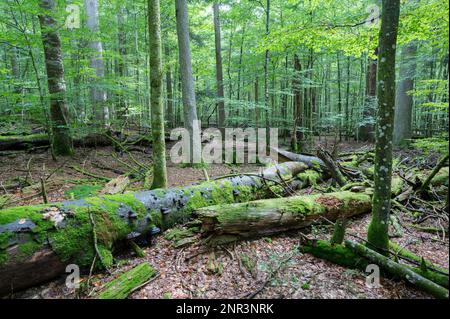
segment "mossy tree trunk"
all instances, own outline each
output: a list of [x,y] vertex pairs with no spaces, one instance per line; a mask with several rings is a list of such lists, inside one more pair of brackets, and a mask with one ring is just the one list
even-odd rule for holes
[[[109,266],[113,261],[112,251],[130,238],[147,243],[150,235],[179,223],[189,220],[194,210],[207,206],[248,201],[272,197],[279,187],[280,175],[289,186],[296,175],[307,169],[305,164],[291,162],[267,169],[260,177],[243,175],[181,188],[163,189],[115,195],[102,196],[51,204],[8,208],[0,211],[0,279],[0,295],[26,288],[53,278],[64,272],[66,265],[75,263],[82,269],[88,269],[97,253],[101,255],[99,267]],[[94,227],[97,240],[96,246],[93,235]]]
[[378,90],[378,106],[376,136],[375,165],[375,177],[374,175],[375,186],[373,200],[372,220],[369,227],[368,234],[368,241],[382,252],[388,250],[389,244],[388,230],[391,201],[392,157],[392,147],[395,105],[396,69],[395,70],[397,37],[399,18],[400,4],[400,0],[383,0],[382,5],[382,19],[379,39]]
[[422,276],[409,268],[402,265],[365,246],[355,242],[347,240],[344,245],[354,252],[366,258],[370,261],[376,264],[385,271],[394,276],[396,276],[414,285],[440,299],[449,299],[449,290]]
[[160,23],[160,5],[159,0],[148,0],[148,8],[149,12],[148,16],[150,59],[151,104],[152,133],[153,141],[153,151],[152,155],[153,163],[153,178],[152,189],[163,188],[167,188],[166,154],[164,120],[164,110],[162,97],[163,89],[162,76],[163,78],[162,61],[161,32]]
[[239,204],[213,206],[200,209],[196,212],[197,218],[202,222],[201,229],[204,236],[208,238],[208,242],[213,245],[221,244],[236,240],[271,235],[277,233],[306,227],[323,218],[330,220],[344,219],[361,214],[369,213],[371,209],[371,199],[369,195],[349,192],[342,192],[319,195],[297,196],[285,198],[269,199]]
[[57,22],[54,17],[50,15],[54,13],[56,6],[55,0],[40,0],[40,6],[45,12],[39,15],[39,19],[41,28],[41,34],[44,51],[48,83],[48,88],[50,96],[50,117],[52,133],[52,143],[54,154],[64,156],[73,155],[73,150],[72,139],[69,126],[68,113],[66,103],[66,86],[64,78],[64,70],[61,49],[61,42],[58,30]]

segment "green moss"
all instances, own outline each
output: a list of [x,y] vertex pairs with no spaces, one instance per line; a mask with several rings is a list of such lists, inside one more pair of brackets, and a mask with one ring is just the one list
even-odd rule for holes
[[391,191],[393,195],[397,195],[401,193],[404,185],[404,181],[398,176],[394,176],[392,179]]
[[101,190],[103,186],[96,184],[84,184],[82,185],[77,185],[71,188],[65,192],[65,196],[66,198],[71,200],[80,199],[97,195],[100,190]]
[[369,262],[365,259],[356,254],[343,245],[332,245],[329,241],[318,240],[317,241],[313,241],[306,244],[301,247],[301,251],[304,253],[309,253],[316,257],[327,260],[342,266],[353,268],[361,269],[365,269]]
[[98,296],[99,299],[125,299],[131,292],[135,288],[141,285],[146,282],[151,278],[156,275],[156,272],[152,266],[147,263],[143,263],[122,274],[117,278],[111,281],[105,285],[103,290]]
[[19,141],[28,142],[32,142],[36,140],[44,139],[48,139],[48,135],[46,134],[31,134],[27,135],[0,135],[0,142],[6,142],[10,141],[12,142]]
[[173,241],[177,241],[181,240],[185,238],[194,236],[194,234],[192,230],[179,227],[177,227],[169,230],[164,233],[164,238],[167,240]]
[[302,181],[310,185],[315,186],[320,179],[322,175],[315,170],[311,170],[309,169],[297,175],[298,178]]

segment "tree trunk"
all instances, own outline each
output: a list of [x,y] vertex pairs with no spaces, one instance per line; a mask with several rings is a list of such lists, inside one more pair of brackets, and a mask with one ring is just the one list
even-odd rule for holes
[[311,195],[255,201],[255,202],[203,208],[196,211],[195,215],[201,222],[201,231],[204,237],[208,237],[208,242],[212,245],[222,244],[240,239],[245,239],[270,235],[285,231],[307,227],[321,218],[325,218],[332,221],[341,218],[346,218],[371,212],[371,199],[369,195],[349,192],[341,192],[319,195]]
[[118,6],[120,6],[117,10],[118,37],[118,51],[117,68],[119,79],[120,92],[117,94],[118,102],[117,111],[116,109],[117,118],[122,126],[127,124],[129,115],[128,104],[126,97],[124,93],[126,87],[125,83],[127,74],[126,61],[127,53],[126,44],[126,40],[125,21],[126,11],[122,4]]
[[166,83],[167,105],[167,116],[168,128],[173,128],[176,126],[174,114],[174,99],[173,95],[174,95],[173,89],[172,78],[172,70],[171,66],[169,62],[170,58],[170,51],[169,46],[167,43],[165,46],[166,72]]
[[225,113],[224,90],[223,76],[222,55],[221,37],[220,12],[220,5],[217,1],[213,5],[214,24],[215,36],[215,45],[216,67],[216,75],[217,95],[218,125],[220,129],[224,132],[225,126]]
[[375,134],[374,129],[375,127],[373,123],[375,121],[376,105],[377,76],[377,61],[369,57],[368,62],[368,66],[366,83],[366,95],[364,103],[363,114],[362,120],[363,124],[359,127],[359,140],[364,141],[375,142]]
[[[39,17],[42,33],[42,42],[44,47],[45,59],[45,63],[48,81],[48,88],[50,96],[50,115],[52,134],[52,147],[55,155],[60,155],[65,156],[73,154],[73,149],[72,140],[69,125],[68,113],[66,103],[66,84],[64,78],[64,70],[61,49],[61,42],[59,34],[57,30],[57,22],[53,17],[42,13]],[[41,0],[40,4],[41,8],[51,13],[55,10],[56,5],[54,0]]]
[[382,252],[388,250],[389,246],[388,230],[391,201],[392,165],[392,146],[395,105],[396,53],[397,36],[399,20],[400,0],[383,0],[382,22],[379,40],[379,48],[380,48],[378,72],[379,79],[378,94],[378,105],[375,159],[375,172],[374,177],[375,187],[373,199],[373,205],[372,220],[369,227],[368,234],[368,240],[371,244]]
[[[166,229],[177,223],[187,221],[194,210],[207,206],[249,201],[273,196],[273,192],[268,186],[279,185],[281,175],[287,184],[296,182],[294,177],[307,168],[305,164],[290,162],[267,169],[264,173],[250,176],[243,175],[181,188],[163,189],[116,195],[109,195],[59,203],[12,208],[0,210],[0,285],[0,296],[54,278],[63,272],[67,264],[76,264],[82,269],[88,269],[96,253],[95,245],[102,254],[102,265],[112,262],[112,250],[128,238],[146,243],[150,234],[157,232],[159,228]],[[97,243],[93,238],[96,233]]]
[[190,157],[192,163],[196,160],[198,161],[193,154],[196,149],[194,146],[194,131],[199,131],[196,104],[195,87],[192,69],[192,64],[189,33],[189,24],[187,0],[176,0],[176,17],[177,33],[179,52],[179,58],[181,81],[183,103],[184,117],[184,127],[190,134],[191,139],[190,148],[191,148]]
[[370,249],[365,246],[352,241],[347,240],[344,245],[354,252],[368,259],[390,274],[399,277],[413,285],[414,285],[440,299],[449,299],[449,291],[439,285],[415,272],[409,268],[405,267]]
[[414,89],[414,80],[416,69],[416,63],[417,43],[414,41],[406,45],[403,49],[401,55],[401,62],[399,74],[400,78],[399,83],[397,88],[396,99],[395,121],[394,128],[394,145],[399,145],[403,142],[412,138],[412,122],[413,98],[409,92]]
[[[89,47],[93,51],[90,62],[90,67],[95,70],[96,79],[91,79],[91,96],[95,118],[98,123],[101,127],[107,124],[109,113],[106,103],[107,97],[106,92],[98,83],[103,80],[105,73],[103,57],[103,47],[101,41],[96,39],[89,43]],[[98,1],[96,0],[85,0],[85,4],[87,16],[87,26],[91,33],[95,35],[98,39],[100,36]]]
[[151,97],[151,111],[153,150],[152,154],[153,166],[153,178],[152,189],[167,187],[166,154],[164,120],[164,110],[162,97],[163,89],[162,76],[163,78],[162,61],[161,30],[160,25],[160,7],[159,0],[148,0],[148,21],[149,31],[150,65]]

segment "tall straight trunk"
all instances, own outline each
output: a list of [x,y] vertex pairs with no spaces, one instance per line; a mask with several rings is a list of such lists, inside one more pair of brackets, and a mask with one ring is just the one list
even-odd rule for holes
[[[61,48],[61,42],[59,34],[57,30],[57,22],[53,17],[47,14],[40,14],[39,18],[45,57],[45,63],[48,81],[48,89],[50,96],[50,117],[52,133],[52,146],[55,155],[60,155],[65,156],[73,154],[73,143],[70,131],[69,124],[68,113],[66,103],[66,84],[64,78],[64,71]],[[54,12],[56,7],[55,0],[40,0],[40,7],[50,14]]]
[[338,126],[339,138],[340,142],[342,139],[342,121],[343,123],[342,116],[342,86],[341,84],[342,82],[341,65],[339,53],[337,53],[337,74],[338,94],[338,108],[339,122]]
[[215,46],[216,68],[216,76],[217,94],[218,102],[217,100],[218,120],[218,125],[220,129],[224,130],[225,126],[225,112],[224,91],[223,74],[222,55],[221,36],[220,13],[220,5],[217,1],[213,5],[214,24],[215,36]]
[[[266,144],[268,147],[270,140],[270,136],[269,131],[270,127],[269,108],[269,74],[268,70],[270,59],[270,53],[268,48],[265,52],[264,71],[264,98],[265,114],[266,136]],[[266,37],[269,37],[270,31],[270,0],[266,0]]]
[[87,22],[86,20],[87,27],[95,37],[89,44],[90,49],[92,50],[90,62],[90,67],[95,70],[95,79],[91,79],[91,96],[95,118],[99,125],[102,126],[107,123],[109,114],[108,108],[106,104],[107,98],[106,91],[102,88],[99,82],[102,81],[105,75],[105,71],[103,57],[103,47],[101,41],[97,39],[100,37],[99,32],[99,21],[98,0],[85,0],[85,4],[87,17]]
[[244,25],[244,27],[242,31],[242,36],[240,46],[239,56],[239,60],[237,86],[237,100],[240,101],[241,95],[241,75],[242,71],[243,53],[243,48],[245,39],[246,25]]
[[196,103],[195,88],[192,66],[189,32],[189,22],[187,0],[175,0],[176,10],[176,17],[177,33],[179,52],[179,58],[181,81],[183,104],[184,122],[184,126],[190,134],[191,140],[191,152],[190,157],[193,163],[194,159],[194,153],[193,155],[194,147],[194,130],[198,131],[200,128],[198,127]]
[[366,87],[366,95],[364,104],[363,115],[363,119],[364,124],[360,126],[359,133],[359,139],[363,141],[368,141],[373,142],[375,139],[375,133],[374,131],[375,127],[372,122],[374,121],[376,111],[376,107],[377,75],[377,60],[373,59],[369,57],[368,60],[367,72]]
[[292,134],[291,147],[294,152],[299,152],[299,144],[303,137],[303,134],[300,132],[298,132],[298,127],[302,125],[302,112],[303,114],[302,105],[301,80],[301,69],[302,69],[301,65],[300,60],[297,54],[294,55],[294,76],[292,84],[293,94],[293,130]]
[[391,201],[392,165],[392,151],[393,129],[395,112],[396,62],[396,51],[398,27],[399,22],[400,0],[382,0],[382,17],[381,28],[379,38],[379,63],[378,68],[379,84],[377,93],[378,97],[378,108],[376,134],[375,167],[375,172],[374,176],[375,186],[373,200],[372,219],[368,231],[368,242],[378,250],[384,253],[389,250],[389,241],[388,230]]
[[351,120],[349,108],[350,102],[350,82],[351,62],[351,58],[352,57],[348,56],[347,61],[347,75],[346,94],[345,115],[345,138],[347,142],[350,134],[350,126]]
[[[175,127],[174,112],[173,94],[172,73],[172,69],[170,63],[166,63],[166,84],[167,106],[167,116],[168,128],[172,128]],[[168,45],[169,44],[165,45],[165,56],[167,62],[170,58],[170,49]]]
[[163,81],[161,36],[160,19],[160,5],[159,0],[148,0],[148,19],[149,35],[150,61],[151,103],[152,138],[153,161],[153,177],[152,189],[161,188],[167,188],[167,183],[166,158],[164,120],[164,111],[162,95],[163,95]]
[[17,105],[20,100],[23,93],[23,89],[21,83],[19,86],[18,82],[22,81],[21,80],[20,68],[18,60],[18,51],[16,46],[11,46],[9,53],[10,57],[11,65],[11,74],[14,81],[13,86],[13,93],[15,94],[14,99],[14,105]]
[[412,120],[413,98],[409,92],[413,90],[414,86],[414,80],[416,69],[416,64],[417,42],[413,41],[405,46],[402,50],[401,57],[401,62],[399,74],[400,78],[398,84],[396,95],[396,109],[395,114],[394,137],[394,145],[399,145],[406,140],[411,139],[412,135]]
[[122,6],[117,9],[118,33],[118,52],[119,54],[117,66],[118,75],[120,78],[120,92],[117,96],[118,100],[117,118],[124,124],[128,117],[128,108],[127,103],[124,92],[125,88],[125,81],[124,77],[128,76],[127,75],[126,68],[126,57],[127,53],[126,46],[125,20],[125,8]]

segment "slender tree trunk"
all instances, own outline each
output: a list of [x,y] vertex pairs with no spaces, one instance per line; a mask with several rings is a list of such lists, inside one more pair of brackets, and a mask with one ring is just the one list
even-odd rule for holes
[[[42,35],[42,41],[44,49],[45,59],[45,63],[48,81],[48,88],[50,96],[50,116],[52,132],[52,142],[54,154],[65,156],[73,154],[73,144],[69,126],[68,112],[66,105],[66,84],[64,78],[64,70],[62,58],[60,37],[57,28],[57,22],[52,16],[42,13],[39,17]],[[54,0],[41,0],[40,7],[52,14],[55,9],[56,5]]]
[[350,134],[350,128],[351,118],[349,109],[350,103],[350,86],[351,78],[350,80],[351,64],[351,58],[350,55],[347,59],[347,75],[346,94],[345,115],[345,138],[347,142]]
[[223,74],[222,55],[221,36],[220,13],[220,5],[217,1],[213,5],[214,24],[215,36],[215,45],[216,67],[216,76],[217,94],[218,102],[217,100],[218,120],[218,126],[223,132],[225,128],[225,112],[224,91]]
[[[102,81],[105,75],[105,71],[103,57],[103,47],[101,41],[95,39],[90,42],[89,46],[92,51],[90,63],[90,67],[95,70],[96,79],[91,79],[91,96],[95,118],[100,126],[104,126],[108,121],[109,112],[106,103],[107,98],[106,91],[100,87],[99,82]],[[99,38],[99,21],[98,0],[85,0],[85,4],[87,16],[87,26],[91,33]]]
[[[264,98],[265,114],[266,136],[266,145],[268,146],[270,142],[270,136],[269,132],[270,128],[269,107],[269,73],[268,69],[270,60],[270,52],[267,48],[265,52],[264,73]],[[270,0],[266,0],[266,36],[269,37],[270,31]]]
[[366,83],[366,95],[364,104],[363,115],[363,125],[360,126],[359,133],[359,139],[363,141],[368,141],[373,142],[375,138],[374,126],[372,122],[374,121],[376,111],[376,107],[377,75],[377,61],[369,57],[368,62],[368,66]]
[[417,43],[414,41],[404,47],[401,54],[401,62],[399,74],[400,77],[397,89],[396,98],[396,106],[394,132],[394,145],[399,145],[406,140],[411,139],[412,135],[412,120],[413,98],[409,92],[413,90],[414,86],[414,80],[416,69],[416,63]]
[[301,80],[301,69],[302,69],[301,65],[300,60],[296,53],[294,56],[294,76],[292,85],[293,93],[293,120],[294,118],[292,137],[291,143],[291,147],[294,152],[299,152],[299,143],[303,138],[303,134],[297,130],[298,126],[302,126],[302,112],[303,114],[302,105]]
[[166,83],[167,105],[167,114],[168,128],[172,128],[175,127],[174,112],[173,93],[172,74],[172,69],[170,63],[166,63],[170,58],[170,50],[168,44],[165,47],[166,69]]
[[393,130],[395,111],[396,50],[398,26],[399,22],[400,0],[382,0],[382,17],[381,28],[379,38],[379,45],[380,51],[378,71],[379,80],[378,93],[378,107],[376,137],[375,164],[375,172],[374,176],[375,184],[373,199],[372,220],[369,227],[368,234],[368,241],[375,247],[381,251],[388,251],[389,247],[389,241],[388,230],[391,201],[392,161],[392,150]]
[[150,59],[151,102],[152,137],[153,163],[153,180],[152,189],[161,188],[167,188],[166,158],[164,120],[164,111],[162,95],[163,95],[163,81],[161,36],[160,19],[160,5],[159,0],[148,0],[148,15]]
[[339,140],[342,141],[342,124],[343,120],[342,117],[342,88],[341,90],[342,85],[341,84],[342,82],[341,65],[339,53],[337,53],[337,74],[338,94],[338,109],[339,121],[338,126]]
[[118,108],[116,112],[118,118],[121,122],[121,124],[126,124],[129,115],[127,102],[125,96],[123,92],[125,89],[125,77],[127,76],[126,67],[126,57],[127,53],[126,46],[126,35],[124,27],[125,27],[125,8],[122,6],[117,9],[118,33],[118,50],[119,56],[117,60],[117,68],[121,90],[117,96],[118,100]]
[[190,145],[191,151],[190,153],[191,163],[199,159],[194,157],[193,151],[197,149],[194,146],[194,131],[199,131],[197,116],[195,88],[192,66],[189,32],[189,22],[187,0],[175,0],[176,8],[176,12],[177,32],[179,52],[179,57],[181,80],[184,116],[184,126],[190,134],[191,141]]
[[243,53],[243,49],[245,38],[246,27],[245,25],[242,31],[242,36],[240,46],[239,60],[237,85],[238,85],[237,90],[237,100],[240,101],[241,97],[241,75],[242,71]]

